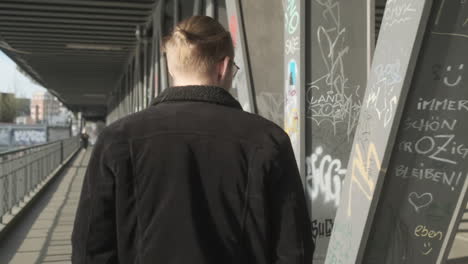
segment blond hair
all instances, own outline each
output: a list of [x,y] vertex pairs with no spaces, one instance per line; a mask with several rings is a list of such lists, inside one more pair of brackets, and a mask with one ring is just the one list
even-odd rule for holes
[[210,17],[206,16],[193,16],[179,23],[168,36],[164,38],[162,49],[165,52],[174,56],[173,68],[180,72],[186,72],[207,73],[213,70],[216,63],[226,57],[234,58],[234,49],[230,33],[218,22]]

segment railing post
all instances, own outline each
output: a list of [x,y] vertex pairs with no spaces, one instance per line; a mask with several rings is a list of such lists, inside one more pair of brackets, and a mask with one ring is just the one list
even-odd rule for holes
[[61,156],[60,160],[60,164],[63,164],[64,160],[64,140],[61,140],[60,143],[60,156],[61,154],[60,158]]

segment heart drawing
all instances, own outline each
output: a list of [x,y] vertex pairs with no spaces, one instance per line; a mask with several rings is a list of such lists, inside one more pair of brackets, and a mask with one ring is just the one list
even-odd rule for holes
[[418,214],[420,209],[428,206],[432,203],[433,199],[433,197],[431,193],[425,193],[421,195],[420,195],[415,192],[413,192],[409,194],[409,198],[408,199],[409,202],[413,207]]

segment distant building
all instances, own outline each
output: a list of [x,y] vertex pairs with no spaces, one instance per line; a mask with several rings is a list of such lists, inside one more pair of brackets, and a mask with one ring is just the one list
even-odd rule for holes
[[12,93],[0,93],[0,123],[12,123],[15,121],[16,113],[16,102],[15,95]]
[[16,124],[31,125],[35,123],[31,117],[30,115],[25,115],[27,116],[20,116],[16,117],[15,122]]
[[31,99],[25,98],[16,98],[16,116],[19,117],[26,116],[30,116],[31,114],[30,107],[31,103]]
[[30,125],[36,123],[32,120],[31,115],[30,107],[31,103],[31,100],[27,98],[16,98],[16,116],[15,123],[17,124],[21,124]]
[[60,105],[58,113],[56,115],[52,115],[49,119],[48,124],[52,125],[56,125],[61,126],[65,125],[67,126],[71,124],[72,115],[70,111],[60,103]]
[[61,103],[54,96],[47,92],[38,92],[33,95],[30,106],[31,118],[35,123],[48,123],[57,116],[60,112]]

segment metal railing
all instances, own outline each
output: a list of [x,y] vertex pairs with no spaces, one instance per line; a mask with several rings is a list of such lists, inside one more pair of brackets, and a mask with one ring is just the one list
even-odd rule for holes
[[24,202],[30,195],[36,191],[52,172],[58,168],[62,164],[80,147],[80,141],[79,137],[72,137],[67,139],[39,145],[17,149],[0,154],[0,222],[3,222],[3,216],[8,213],[12,213],[12,209],[16,206]]

